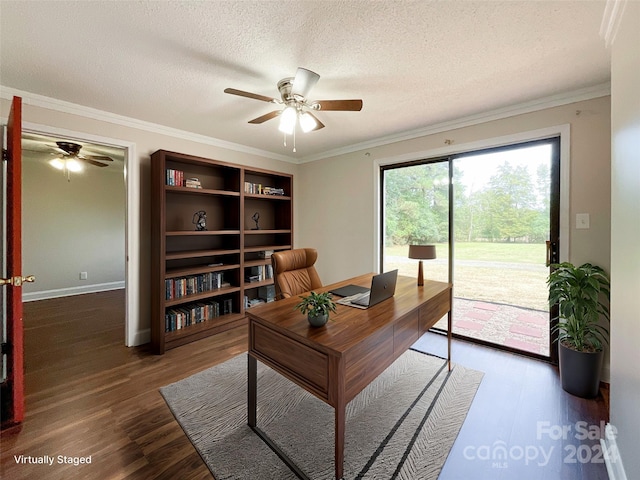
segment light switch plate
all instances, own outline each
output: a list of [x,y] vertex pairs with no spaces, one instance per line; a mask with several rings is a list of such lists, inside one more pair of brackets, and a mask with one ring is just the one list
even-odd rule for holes
[[589,229],[590,227],[590,215],[587,213],[582,213],[580,214],[576,214],[576,229]]

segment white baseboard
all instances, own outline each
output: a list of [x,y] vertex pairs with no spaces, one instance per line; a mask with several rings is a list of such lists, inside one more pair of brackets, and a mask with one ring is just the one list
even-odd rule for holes
[[604,455],[605,464],[607,469],[609,480],[627,480],[627,478],[619,452],[617,447],[615,430],[610,423],[605,426],[605,438],[601,438],[600,440]]
[[131,339],[127,346],[131,347],[136,346],[142,345],[150,342],[151,340],[150,329],[144,329],[146,330],[137,331]]
[[24,303],[25,302],[70,296],[76,295],[121,289],[125,288],[125,281],[120,281],[116,282],[113,282],[76,287],[72,287],[35,292],[23,293],[22,298]]

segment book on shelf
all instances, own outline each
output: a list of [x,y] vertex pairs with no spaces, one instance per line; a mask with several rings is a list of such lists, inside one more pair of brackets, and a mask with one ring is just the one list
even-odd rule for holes
[[171,332],[185,328],[195,324],[201,323],[208,320],[211,320],[220,316],[220,302],[212,301],[210,302],[202,302],[190,304],[185,306],[167,309],[165,315],[165,332]]
[[256,266],[253,266],[249,268],[245,278],[250,283],[254,282],[258,282],[273,278],[273,269],[272,265],[260,265]]
[[249,299],[249,297],[245,295],[244,300],[244,305],[245,309],[251,308],[251,307],[262,304],[266,303],[264,299],[259,298],[255,298]]
[[258,253],[259,258],[260,258],[266,259],[271,258],[272,254],[273,256],[274,250],[265,250]]
[[285,195],[284,189],[280,188],[270,187],[263,187],[263,189],[262,193],[266,195],[286,196]]
[[262,184],[258,183],[245,182],[244,186],[244,190],[247,194],[270,195],[285,196],[285,191],[281,188],[272,187],[268,186],[263,186]]
[[166,185],[173,186],[183,186],[184,178],[184,172],[179,170],[171,169],[166,169]]
[[231,285],[224,281],[223,272],[209,272],[201,274],[183,277],[171,278],[165,280],[165,289],[166,287],[165,300],[171,300],[181,298],[187,296],[214,290]]
[[194,188],[201,189],[202,187],[200,180],[198,178],[192,177],[194,178],[187,178],[184,182],[184,186],[188,188]]

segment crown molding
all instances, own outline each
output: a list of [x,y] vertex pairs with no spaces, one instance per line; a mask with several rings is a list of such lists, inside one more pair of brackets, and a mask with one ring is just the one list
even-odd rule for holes
[[603,14],[600,30],[600,36],[604,39],[606,47],[609,48],[614,43],[616,35],[620,25],[626,5],[627,0],[607,0]]
[[440,123],[414,130],[378,138],[374,140],[351,145],[336,149],[327,151],[321,154],[307,156],[302,158],[299,163],[306,163],[345,154],[377,147],[389,144],[444,132],[523,114],[610,95],[611,91],[611,83],[605,83],[543,98],[464,117],[454,120]]
[[23,97],[23,104],[84,117],[132,128],[217,147],[295,164],[299,162],[295,158],[223,140],[217,138],[178,129],[96,109],[49,97],[4,86],[0,86],[0,98],[11,100],[13,96]]
[[[526,102],[416,129],[326,151],[322,153],[303,157],[299,159],[215,138],[124,116],[8,87],[0,86],[0,97],[9,100],[15,95],[23,98],[23,104],[29,105],[84,117],[200,143],[295,164],[307,163],[350,153],[466,127],[572,103],[610,95],[611,91],[610,83],[602,84]],[[627,0],[609,0],[609,3],[623,3]],[[618,9],[620,17],[622,9]]]

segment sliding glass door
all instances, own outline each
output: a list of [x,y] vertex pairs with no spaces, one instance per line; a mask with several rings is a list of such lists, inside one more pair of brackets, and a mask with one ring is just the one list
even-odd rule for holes
[[450,228],[449,187],[449,159],[441,159],[433,161],[409,164],[396,168],[386,168],[382,170],[383,196],[383,230],[382,261],[383,271],[398,269],[400,275],[417,277],[418,268],[417,260],[408,259],[409,245],[436,244],[436,259],[423,260],[424,278],[446,282],[449,281],[449,232]]
[[[548,240],[557,245],[559,226],[559,139],[555,138],[486,150],[461,153],[444,158],[382,167],[381,174],[383,198],[382,212],[382,265],[384,270],[398,268],[401,275],[417,276],[417,260],[408,258],[408,244],[436,244],[437,259],[424,261],[425,278],[452,282],[454,286],[453,332],[457,336],[545,358],[550,356],[550,327],[546,280],[549,270],[546,264]],[[435,327],[444,328],[446,324],[442,322]]]

